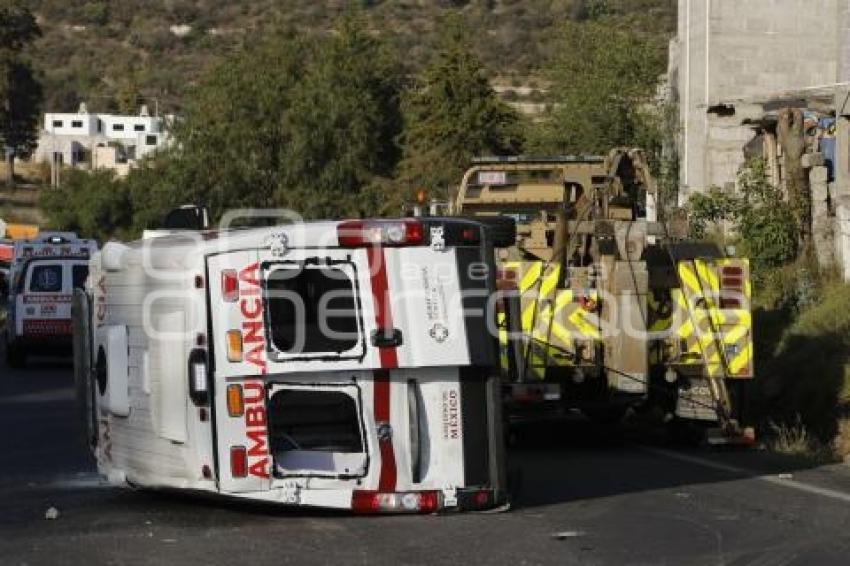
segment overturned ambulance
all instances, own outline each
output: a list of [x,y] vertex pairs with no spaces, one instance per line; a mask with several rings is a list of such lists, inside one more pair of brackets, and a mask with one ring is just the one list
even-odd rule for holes
[[75,295],[77,391],[98,468],[113,484],[157,488],[182,488],[293,505],[346,509],[361,513],[424,512],[488,508],[503,504],[506,498],[496,337],[486,331],[488,302],[494,288],[493,256],[481,224],[463,219],[403,219],[311,223],[227,231],[176,231],[128,244],[109,243],[92,260],[88,289]]

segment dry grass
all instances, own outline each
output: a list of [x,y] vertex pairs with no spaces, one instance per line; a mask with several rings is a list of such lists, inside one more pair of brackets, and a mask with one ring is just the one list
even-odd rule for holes
[[[833,462],[843,457],[839,448],[839,437],[831,444],[825,444],[809,432],[801,417],[797,415],[796,420],[790,423],[778,424],[772,421],[768,423],[771,432],[771,436],[768,441],[768,447],[771,451],[788,456],[805,458],[825,462]],[[847,448],[850,449],[850,425],[847,429]]]
[[[16,162],[15,167],[15,177],[21,182],[25,184],[43,185],[50,182],[50,167],[48,163],[44,162]],[[5,179],[7,174],[7,166],[5,162],[0,161],[0,179]]]
[[850,456],[850,419],[844,418],[839,421],[838,433],[836,436],[834,448],[835,454],[838,458],[845,460]]
[[799,414],[795,422],[788,424],[778,424],[772,421],[768,423],[773,436],[769,444],[770,448],[775,452],[787,455],[799,456],[811,454],[813,441]]

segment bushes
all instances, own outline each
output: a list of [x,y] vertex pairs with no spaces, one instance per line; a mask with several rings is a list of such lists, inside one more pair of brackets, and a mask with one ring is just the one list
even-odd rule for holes
[[763,159],[756,159],[748,163],[740,172],[738,178],[739,193],[732,194],[713,187],[708,193],[692,195],[688,204],[692,238],[706,239],[713,229],[723,233],[726,229],[726,224],[732,224],[733,240],[739,247],[740,255],[749,257],[757,272],[787,264],[795,260],[797,247],[797,230],[794,216],[780,189],[773,186],[767,178]]
[[[797,309],[797,314],[786,318],[787,325],[771,348],[762,341],[761,364],[757,369],[760,379],[757,383],[762,417],[775,422],[800,428],[800,424],[807,429],[813,441],[820,444],[830,445],[838,432],[843,409],[850,401],[850,286],[836,280],[821,283],[817,302]],[[761,322],[755,332],[772,330]]]
[[755,159],[740,171],[738,181],[739,192],[733,194],[716,189],[692,196],[688,204],[692,237],[705,238],[730,233],[729,241],[737,244],[739,255],[750,258],[753,269],[754,307],[754,330],[756,369],[754,408],[766,436],[772,437],[776,450],[793,453],[806,448],[819,457],[841,444],[834,441],[841,428],[843,410],[850,402],[850,286],[834,279],[804,258],[797,259],[797,223],[779,188],[772,187],[765,174],[765,163]]
[[62,187],[55,189],[47,189],[41,194],[40,206],[47,216],[51,226],[74,231],[88,237],[94,237],[102,241],[114,236],[129,236],[132,217],[132,205],[129,193],[123,183],[117,181],[112,170],[98,170],[91,173],[77,170],[69,170],[63,173]]

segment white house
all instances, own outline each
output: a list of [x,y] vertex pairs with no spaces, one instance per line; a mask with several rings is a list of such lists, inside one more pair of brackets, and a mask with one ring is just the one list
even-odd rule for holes
[[34,160],[68,166],[92,169],[101,168],[111,168],[124,175],[135,162],[167,144],[169,139],[167,127],[172,117],[151,116],[143,105],[138,116],[120,115],[88,112],[83,103],[77,113],[46,113],[37,148],[33,156]]

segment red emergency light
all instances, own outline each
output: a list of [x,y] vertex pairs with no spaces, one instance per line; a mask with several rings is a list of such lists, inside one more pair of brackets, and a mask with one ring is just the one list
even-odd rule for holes
[[404,219],[406,220],[379,220],[367,221],[355,220],[342,222],[338,225],[337,230],[339,245],[344,247],[393,246],[420,245],[423,241],[423,224],[417,220]]
[[237,271],[232,269],[223,270],[221,274],[222,280],[221,285],[221,289],[223,300],[227,302],[236,302],[239,297],[238,278]]
[[435,491],[407,492],[381,492],[362,490],[355,490],[352,495],[352,512],[363,514],[394,513],[434,513],[439,510],[440,500],[439,492]]

